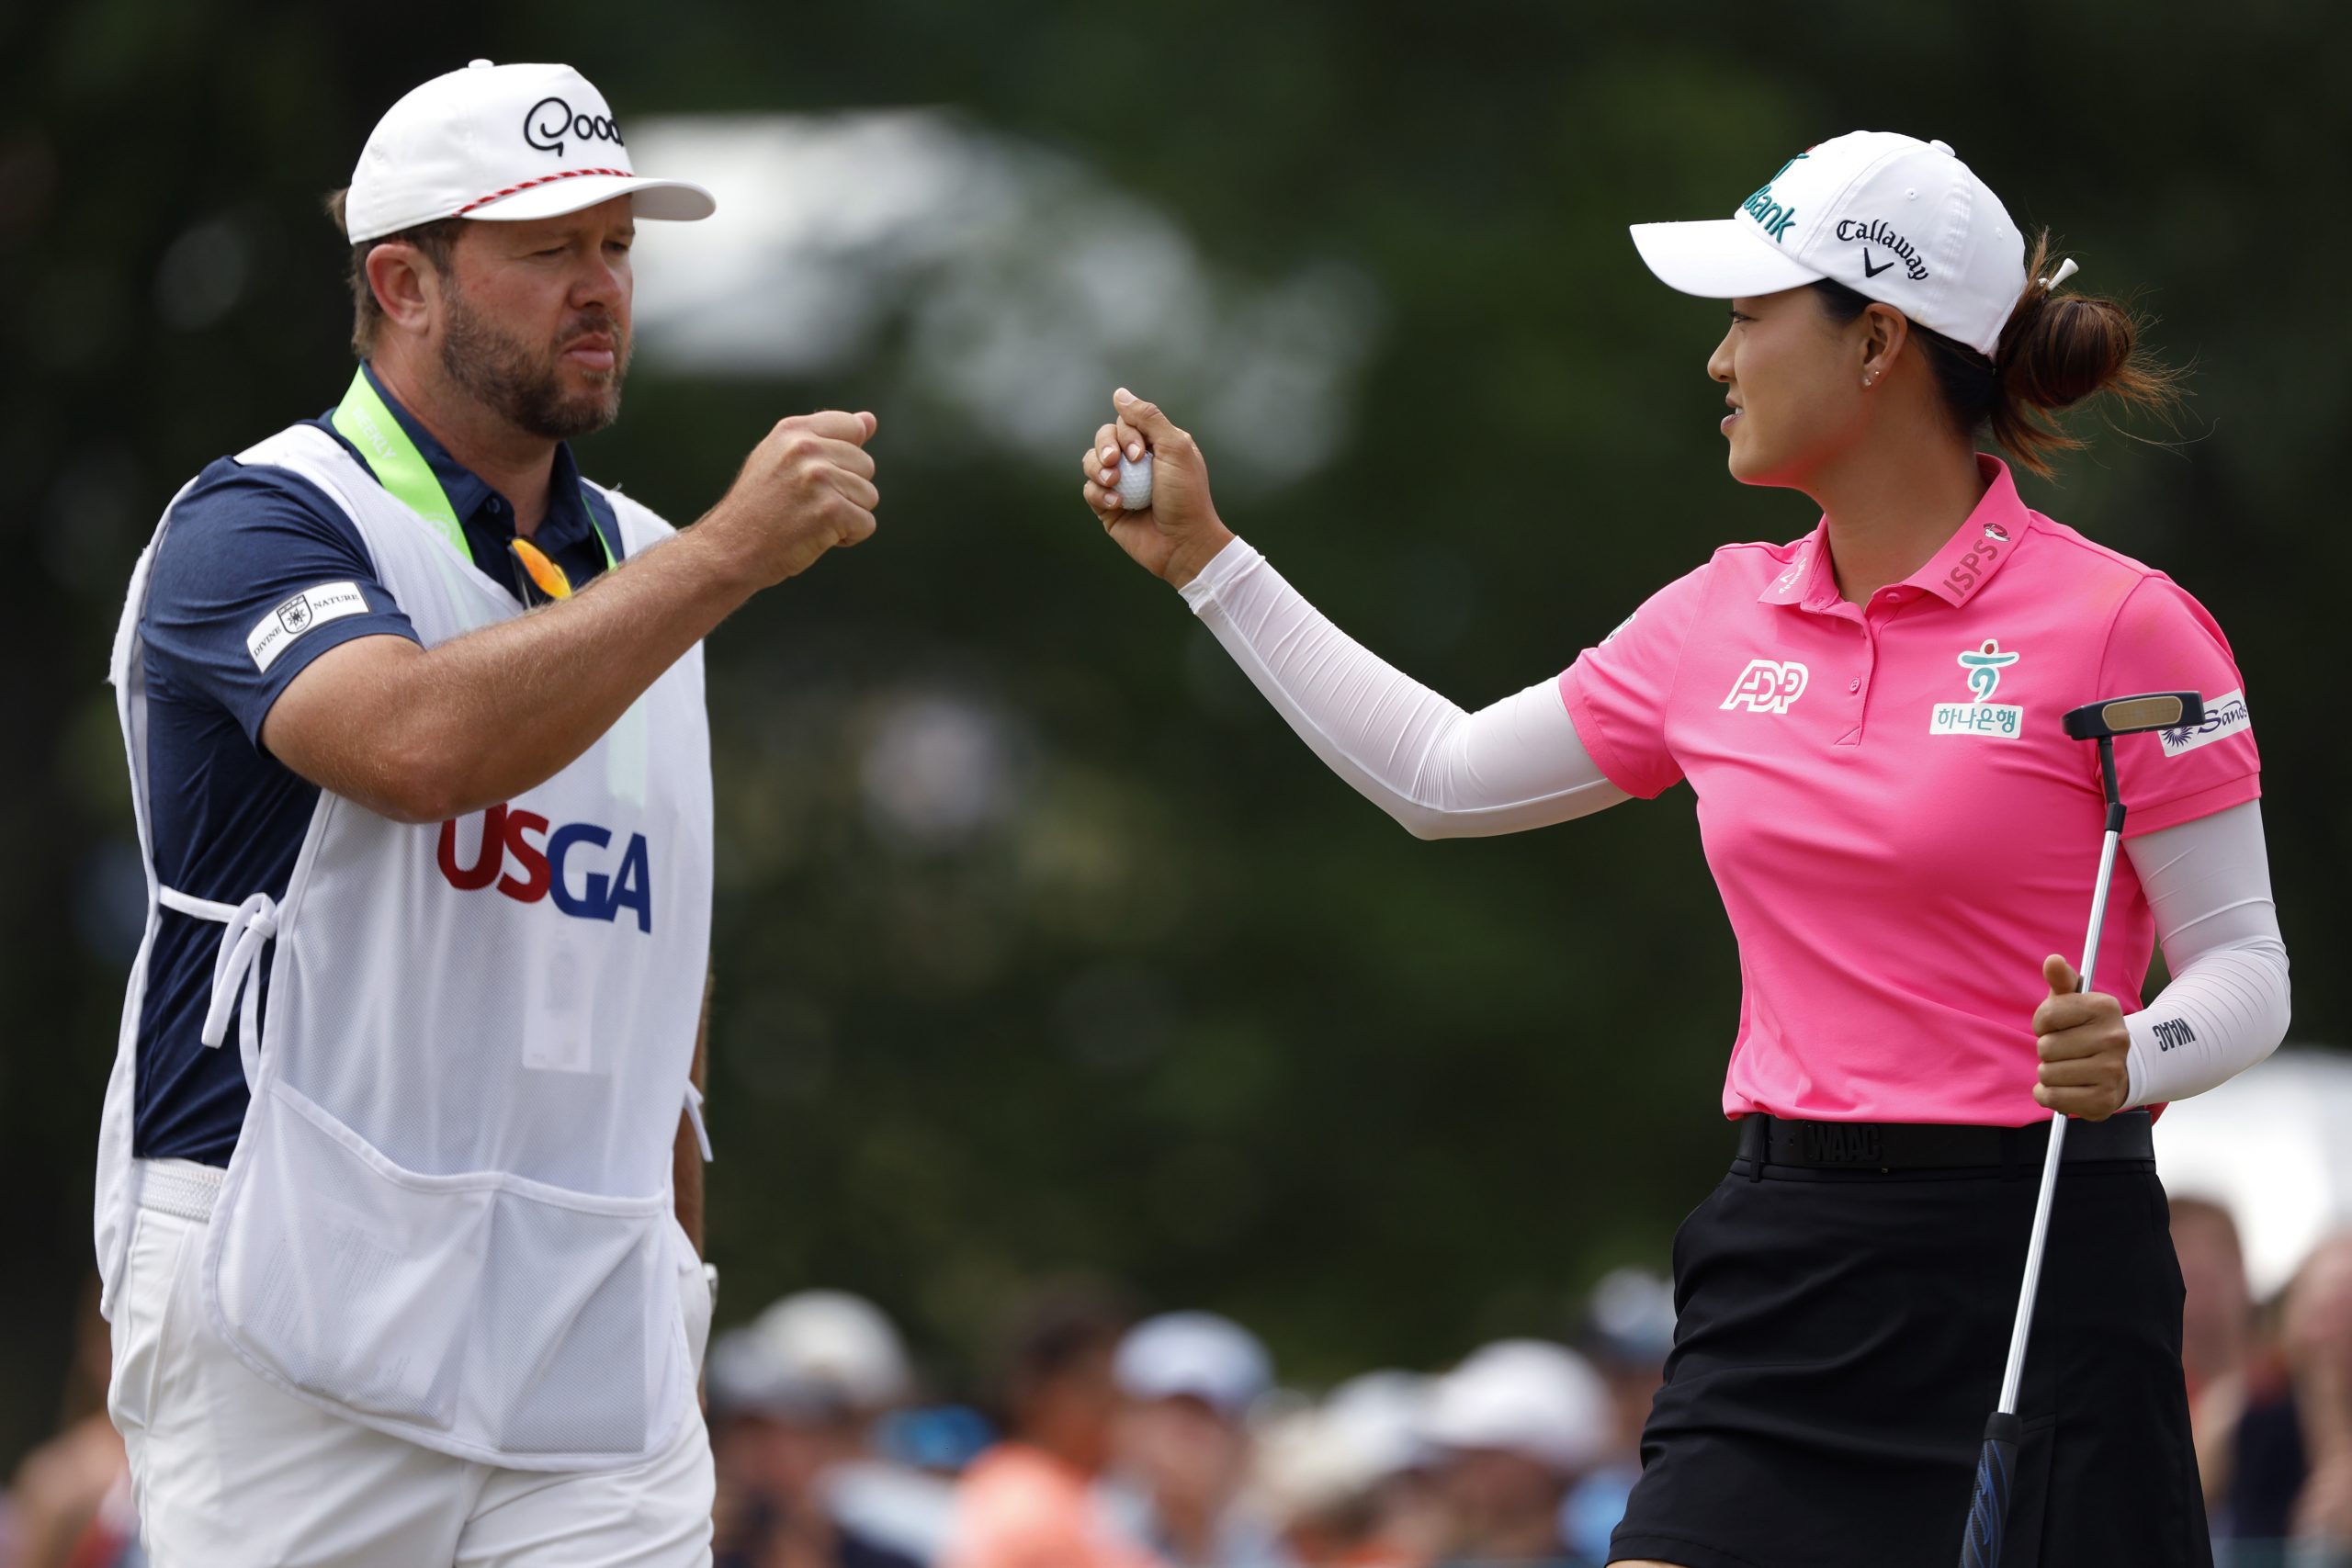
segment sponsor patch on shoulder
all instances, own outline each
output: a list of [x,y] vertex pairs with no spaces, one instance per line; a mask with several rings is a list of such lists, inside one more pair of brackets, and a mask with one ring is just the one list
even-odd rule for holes
[[2172,758],[2236,733],[2251,731],[2250,716],[2242,690],[2234,690],[2219,695],[2205,705],[2205,721],[2199,726],[2160,730],[2159,737],[2165,757]]
[[258,671],[266,672],[292,642],[319,624],[366,612],[367,604],[355,581],[323,583],[289,597],[273,608],[253,627],[246,639],[247,649]]

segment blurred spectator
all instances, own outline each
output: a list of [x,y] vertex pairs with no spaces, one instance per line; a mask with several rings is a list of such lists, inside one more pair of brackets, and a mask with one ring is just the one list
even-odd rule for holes
[[2286,1536],[2304,1471],[2301,1435],[2283,1362],[2259,1337],[2236,1224],[2227,1208],[2207,1200],[2180,1196],[2170,1202],[2171,1232],[2184,1283],[2183,1362],[2199,1472],[2219,1562],[2247,1568],[2259,1560],[2247,1550],[2231,1551],[2231,1543],[2276,1542]]
[[1443,1516],[1424,1469],[1420,1437],[1430,1381],[1405,1371],[1383,1371],[1362,1375],[1334,1389],[1321,1405],[1280,1417],[1261,1436],[1256,1491],[1280,1526],[1282,1544],[1297,1562],[1341,1568],[1428,1568],[1445,1540]]
[[1103,1503],[1126,1531],[1178,1568],[1271,1568],[1289,1561],[1276,1530],[1243,1495],[1254,1455],[1249,1419],[1252,1407],[1272,1389],[1272,1364],[1262,1343],[1238,1324],[1212,1313],[1186,1312],[1159,1315],[1135,1327],[1119,1345],[1114,1373],[1126,1403],[1117,1428],[1114,1472],[1102,1489]]
[[962,1481],[944,1568],[1158,1568],[1149,1551],[1121,1534],[1096,1507],[1091,1486],[1110,1464],[1120,1397],[1114,1373],[1114,1358],[1130,1319],[1114,1300],[1092,1289],[1062,1286],[1032,1301],[1012,1334],[1000,1376],[1009,1437],[976,1459]]
[[935,1556],[952,1504],[945,1482],[881,1461],[872,1444],[876,1423],[911,1394],[912,1377],[903,1345],[888,1317],[863,1298],[834,1292],[808,1292],[778,1301],[749,1326],[721,1337],[710,1358],[714,1457],[718,1481],[715,1557],[719,1568],[921,1568]]
[[1564,1347],[1536,1340],[1508,1340],[1482,1348],[1440,1382],[1431,1401],[1424,1434],[1439,1450],[1435,1475],[1451,1518],[1450,1557],[1458,1562],[1584,1564],[1561,1536],[1562,1508],[1570,1488],[1608,1452],[1613,1419],[1606,1386],[1586,1360]]
[[956,1478],[994,1439],[994,1433],[984,1415],[967,1405],[949,1404],[894,1411],[878,1422],[876,1433],[876,1447],[885,1456],[899,1464],[939,1478]]
[[2352,1233],[2341,1233],[2322,1243],[2301,1268],[2288,1292],[2282,1333],[2310,1472],[2294,1508],[2293,1535],[2299,1551],[2290,1561],[2301,1565],[2352,1563]]
[[28,1454],[16,1472],[0,1512],[0,1562],[15,1568],[130,1568],[143,1563],[125,1448],[104,1408],[110,1371],[110,1343],[107,1324],[97,1312],[97,1283],[93,1277],[82,1301],[60,1433]]
[[1610,1272],[1595,1286],[1586,1310],[1581,1343],[1607,1387],[1611,1416],[1606,1445],[1593,1470],[1575,1485],[1563,1506],[1562,1538],[1572,1552],[1599,1563],[1607,1562],[1611,1534],[1621,1520],[1633,1486],[1640,1474],[1640,1439],[1672,1345],[1676,1318],[1671,1283],[1647,1270],[1628,1267]]

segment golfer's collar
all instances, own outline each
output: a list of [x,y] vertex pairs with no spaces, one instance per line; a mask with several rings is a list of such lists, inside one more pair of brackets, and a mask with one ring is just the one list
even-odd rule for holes
[[1989,482],[1979,502],[1934,558],[1905,581],[1906,585],[1935,593],[1955,607],[1963,605],[1987,583],[2024,540],[2031,517],[2018,497],[2011,472],[2002,460],[1982,452],[1975,457],[1980,475]]
[[1758,595],[1758,603],[1815,609],[1820,600],[1836,597],[1834,572],[1827,569],[1826,518],[1810,535],[1798,541],[1786,566]]
[[[1897,587],[1936,594],[1956,608],[1966,604],[1998,570],[2022,541],[2032,517],[2019,498],[2007,465],[1989,455],[1978,454],[1976,461],[1988,488],[1970,514],[1930,560]],[[1834,574],[1827,563],[1826,517],[1797,545],[1787,565],[1758,595],[1758,603],[1818,610],[1838,598]]]

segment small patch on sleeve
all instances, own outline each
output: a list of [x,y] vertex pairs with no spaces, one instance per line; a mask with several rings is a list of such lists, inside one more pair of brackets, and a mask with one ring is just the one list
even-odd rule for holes
[[291,643],[322,623],[366,612],[368,606],[357,583],[349,581],[322,584],[290,596],[274,608],[253,627],[246,639],[247,649],[258,671],[265,673]]
[[2250,731],[2251,720],[2242,690],[2233,690],[2205,704],[2205,720],[2201,725],[2162,730],[2160,734],[2164,754],[2170,759],[2241,731]]

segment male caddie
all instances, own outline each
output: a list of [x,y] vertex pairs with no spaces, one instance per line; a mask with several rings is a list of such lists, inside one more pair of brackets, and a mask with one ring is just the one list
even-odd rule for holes
[[707,1563],[713,1471],[695,1391],[711,1301],[687,1224],[698,1225],[696,1027],[707,962],[714,833],[700,640],[740,604],[874,530],[870,415],[828,412],[783,421],[752,453],[731,490],[689,531],[580,476],[564,441],[613,421],[629,354],[634,222],[708,217],[715,202],[697,186],[639,177],[605,98],[568,66],[472,64],[409,93],[379,123],[335,210],[352,243],[357,371],[337,407],[206,468],[173,500],[133,577],[112,661],[152,897],[101,1130],[96,1224],[115,1356],[112,1398],[156,1566]]

